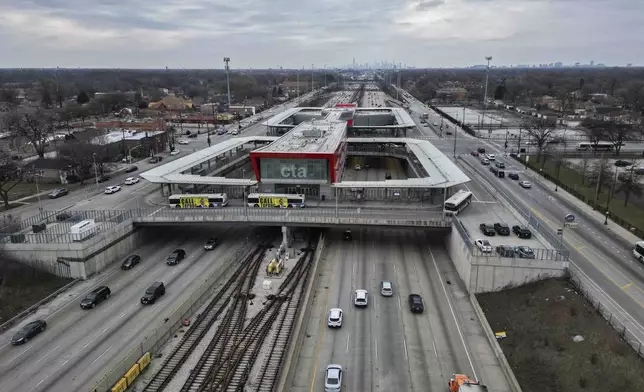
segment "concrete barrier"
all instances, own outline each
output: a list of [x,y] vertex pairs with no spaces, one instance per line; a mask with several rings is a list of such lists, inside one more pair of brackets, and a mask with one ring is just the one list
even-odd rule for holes
[[297,358],[301,350],[302,343],[306,329],[305,320],[309,319],[311,311],[313,299],[313,289],[317,286],[318,276],[318,267],[320,258],[324,248],[326,236],[323,232],[320,236],[314,259],[308,286],[302,303],[302,307],[298,315],[293,331],[292,339],[287,351],[277,384],[276,391],[285,391],[292,382],[296,368],[296,363],[293,362],[293,358]]
[[500,346],[477,299],[474,294],[470,294],[470,300],[486,336],[491,346],[503,372],[513,392],[523,392]]

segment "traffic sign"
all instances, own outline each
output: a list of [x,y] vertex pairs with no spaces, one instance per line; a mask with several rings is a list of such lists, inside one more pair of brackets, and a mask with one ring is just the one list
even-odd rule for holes
[[557,235],[561,235],[563,234],[563,230],[562,228],[558,228],[557,231]]
[[564,219],[565,219],[566,222],[571,223],[575,221],[575,216],[573,214],[567,213],[569,214],[566,214]]

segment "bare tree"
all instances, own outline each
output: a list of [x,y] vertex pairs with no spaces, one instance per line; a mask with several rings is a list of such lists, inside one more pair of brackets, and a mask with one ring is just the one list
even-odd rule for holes
[[601,119],[596,119],[588,118],[583,120],[581,126],[585,127],[592,144],[596,146],[602,138],[607,138],[612,144],[618,156],[623,144],[633,130],[633,125],[614,121],[608,121]]
[[594,202],[597,203],[598,197],[601,192],[603,187],[606,187],[610,189],[613,183],[615,174],[612,167],[607,159],[602,156],[596,163],[592,168],[589,173],[589,180],[590,185],[596,186],[596,189],[594,198]]
[[9,192],[22,181],[24,173],[23,167],[19,163],[19,161],[13,160],[8,152],[4,151],[0,151],[0,195],[7,210],[9,207]]
[[529,122],[524,122],[521,126],[536,143],[537,151],[537,157],[536,161],[539,162],[548,143],[552,138],[552,134],[555,128],[555,124],[550,121],[542,119],[537,120]]
[[99,136],[96,140],[88,141],[68,142],[59,147],[58,151],[60,158],[67,159],[76,172],[82,184],[86,180],[95,176],[101,176],[108,172],[112,169],[113,162],[110,161],[108,153]]
[[581,171],[582,179],[582,185],[584,185],[586,180],[588,179],[589,172],[588,171],[591,161],[590,156],[584,155],[581,159],[581,167],[582,173]]
[[46,148],[53,139],[56,130],[57,118],[56,113],[39,109],[23,112],[15,110],[8,114],[5,119],[7,128],[14,137],[28,140],[31,145],[40,158],[44,158]]
[[644,186],[640,183],[641,177],[640,175],[636,173],[636,162],[632,162],[632,165],[628,171],[619,175],[618,176],[618,181],[615,193],[622,193],[625,195],[624,208],[628,205],[629,198],[631,194],[641,198],[644,193]]

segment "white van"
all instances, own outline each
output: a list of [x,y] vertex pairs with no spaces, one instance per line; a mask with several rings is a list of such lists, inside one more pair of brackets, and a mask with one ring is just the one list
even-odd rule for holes
[[382,281],[381,284],[381,294],[382,296],[389,297],[393,295],[393,292],[392,283],[388,281]]

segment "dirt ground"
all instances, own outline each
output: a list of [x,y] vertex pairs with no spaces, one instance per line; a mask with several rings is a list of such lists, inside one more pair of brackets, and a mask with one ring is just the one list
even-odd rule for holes
[[[567,392],[618,392],[641,389],[644,384],[644,362],[628,344],[621,340],[616,331],[601,317],[587,300],[579,294],[571,283],[562,279],[551,279],[500,292],[477,295],[478,299],[494,332],[506,331],[507,336],[500,344],[521,387],[524,392],[542,392],[546,391]],[[572,338],[579,334],[585,339],[577,344]]]
[[40,271],[31,268],[13,261],[4,259],[0,261],[2,263],[0,271],[0,302],[0,325],[29,307],[71,281],[71,279],[65,279]]

